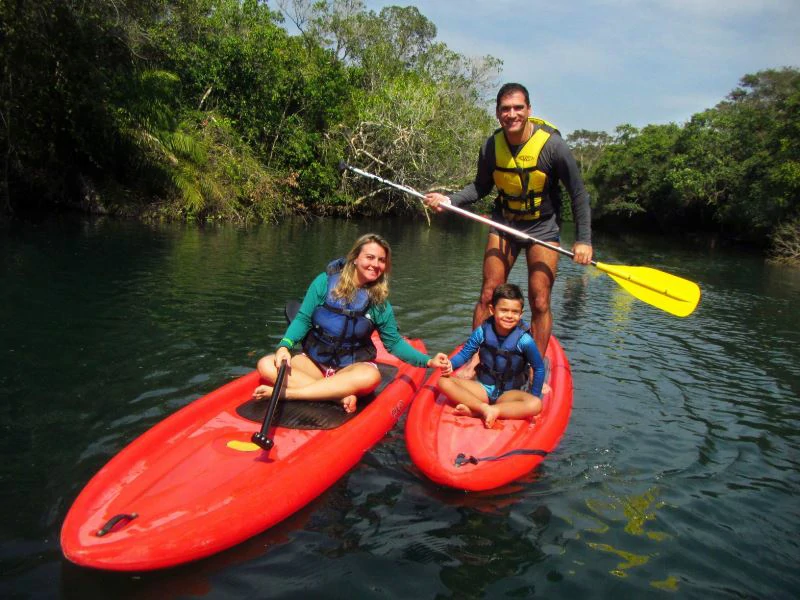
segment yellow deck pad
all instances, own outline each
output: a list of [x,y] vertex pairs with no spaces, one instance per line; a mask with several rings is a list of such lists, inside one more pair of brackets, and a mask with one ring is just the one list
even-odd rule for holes
[[245,452],[249,452],[261,450],[259,446],[252,442],[247,442],[239,440],[231,440],[226,444],[228,448],[239,451]]

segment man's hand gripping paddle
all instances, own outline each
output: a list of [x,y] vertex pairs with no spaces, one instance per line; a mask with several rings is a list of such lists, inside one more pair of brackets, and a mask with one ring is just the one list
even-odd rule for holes
[[[636,267],[621,265],[611,265],[591,260],[591,265],[606,273],[625,290],[635,297],[649,304],[676,316],[683,317],[690,315],[698,305],[701,295],[700,289],[696,283],[649,267]],[[510,227],[452,205],[442,203],[440,207],[465,217],[491,226],[522,239],[536,243],[568,257],[575,257],[573,252],[537,239],[529,235]],[[366,178],[372,179],[421,199],[426,196],[412,188],[389,181],[340,161],[339,166],[340,173],[348,170]]]

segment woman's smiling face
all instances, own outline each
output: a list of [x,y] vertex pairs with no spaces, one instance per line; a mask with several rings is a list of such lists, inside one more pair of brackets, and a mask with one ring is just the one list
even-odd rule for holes
[[386,251],[382,246],[375,242],[371,242],[364,245],[361,249],[355,261],[356,275],[360,287],[374,282],[378,280],[384,272],[386,268]]

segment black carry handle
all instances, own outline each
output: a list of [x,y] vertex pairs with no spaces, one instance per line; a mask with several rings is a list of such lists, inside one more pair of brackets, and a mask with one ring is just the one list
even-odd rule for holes
[[138,517],[138,513],[131,513],[129,514],[119,514],[109,519],[103,527],[96,532],[96,536],[103,537],[113,530],[116,525],[123,521],[130,522]]
[[468,464],[476,465],[480,462],[485,461],[497,461],[511,456],[520,455],[536,455],[544,457],[547,456],[548,452],[540,449],[516,449],[497,456],[490,456],[482,457],[468,456],[463,453],[459,453],[455,459],[454,466],[459,467]]
[[253,434],[251,441],[267,452],[274,446],[274,442],[267,435],[273,419],[277,403],[284,390],[286,374],[289,364],[289,360],[284,360],[280,366],[266,413],[260,431]]

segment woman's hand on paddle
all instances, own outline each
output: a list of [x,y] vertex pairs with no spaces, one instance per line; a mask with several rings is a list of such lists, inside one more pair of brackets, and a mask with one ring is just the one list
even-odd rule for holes
[[290,363],[291,359],[291,354],[288,348],[281,346],[276,350],[275,355],[275,367],[279,369],[283,361],[285,361]]
[[427,364],[428,367],[437,368],[441,369],[443,375],[449,375],[452,371],[452,366],[450,361],[447,355],[443,353],[437,353],[434,358],[430,359]]
[[591,263],[593,252],[592,245],[580,242],[576,242],[573,246],[572,250],[574,254],[573,261],[578,264],[587,265]]
[[430,192],[425,195],[424,199],[424,203],[432,209],[437,212],[441,212],[445,209],[439,205],[444,204],[450,204],[451,202],[449,198],[439,193],[434,192]]

